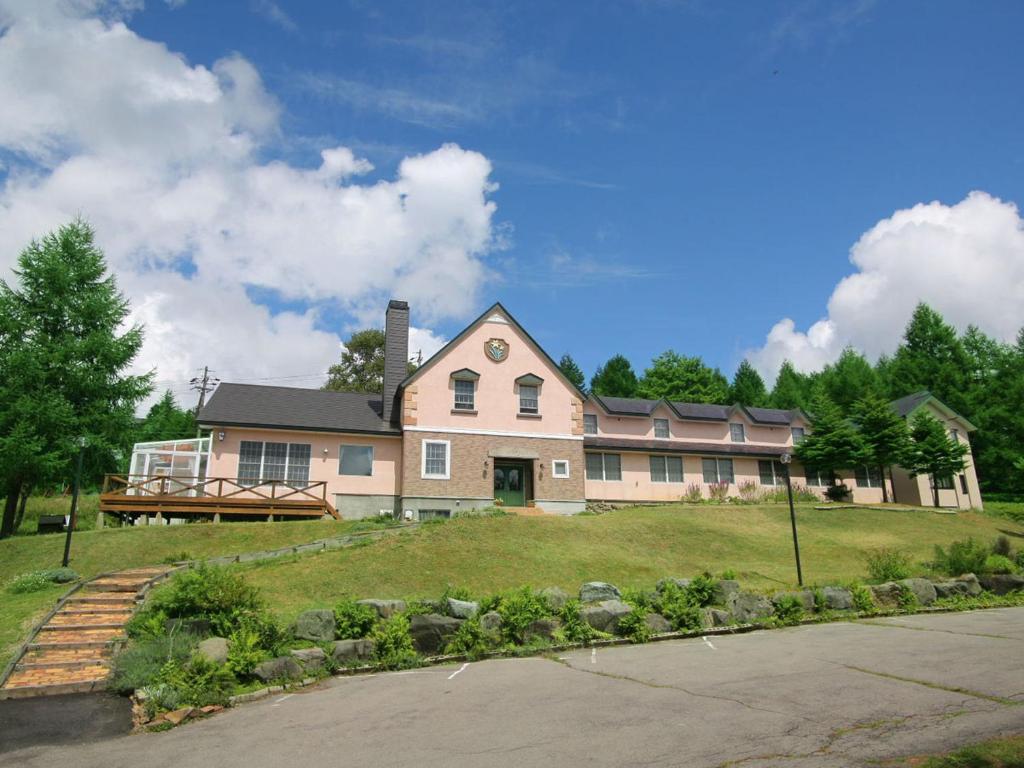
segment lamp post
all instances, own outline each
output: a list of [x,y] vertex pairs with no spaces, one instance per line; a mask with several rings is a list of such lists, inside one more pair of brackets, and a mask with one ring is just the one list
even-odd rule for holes
[[787,453],[783,453],[779,459],[783,465],[789,505],[794,548],[798,580],[798,585],[803,587],[802,573],[799,548],[797,529],[790,473],[789,466],[792,460],[791,454]]
[[77,457],[75,474],[73,482],[71,507],[68,520],[62,567],[68,567],[72,534],[77,521],[77,511],[79,494],[84,452],[87,442],[85,437],[80,437],[76,440],[79,449]]

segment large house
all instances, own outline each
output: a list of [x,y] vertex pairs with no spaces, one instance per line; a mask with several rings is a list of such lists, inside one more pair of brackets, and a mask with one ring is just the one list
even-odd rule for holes
[[[801,411],[584,395],[563,374],[554,361],[500,303],[492,306],[412,374],[407,374],[409,306],[392,300],[387,309],[383,391],[381,395],[222,383],[200,413],[200,424],[212,432],[206,476],[232,478],[244,483],[277,480],[294,483],[323,482],[341,517],[354,518],[400,513],[422,520],[500,503],[561,514],[581,512],[588,501],[649,502],[677,500],[697,488],[706,497],[713,486],[727,485],[729,495],[739,495],[740,486],[778,486],[785,481],[781,461],[811,426]],[[893,403],[903,417],[925,408],[946,424],[954,438],[963,441],[974,426],[925,392]],[[982,506],[970,454],[965,471],[956,478],[940,479],[940,505],[966,508]],[[912,478],[895,467],[889,495],[906,504],[932,504],[930,478]],[[873,467],[842,475],[856,502],[881,502],[881,478]],[[826,479],[793,463],[792,481],[822,494]]]

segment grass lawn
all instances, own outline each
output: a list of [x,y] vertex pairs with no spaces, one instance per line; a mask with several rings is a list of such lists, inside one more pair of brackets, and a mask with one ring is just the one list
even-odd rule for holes
[[[633,508],[598,516],[468,518],[430,525],[357,548],[241,566],[248,579],[261,588],[275,610],[287,617],[307,608],[332,606],[339,597],[437,597],[448,584],[465,587],[478,595],[526,584],[536,587],[558,585],[573,593],[584,580],[605,580],[621,586],[651,587],[664,576],[691,576],[706,569],[716,573],[732,568],[746,587],[769,589],[792,586],[796,582],[788,508],[784,505],[732,506],[681,506]],[[934,545],[972,536],[987,543],[1005,531],[1019,547],[1024,546],[1024,525],[1002,518],[978,513],[942,514],[920,509],[841,509],[818,511],[807,505],[797,511],[805,582],[825,584],[866,578],[864,551],[881,546],[906,550],[920,563],[932,556]]]
[[933,756],[922,756],[883,762],[881,765],[891,768],[1024,768],[1024,736],[1017,735],[1006,738],[994,739],[960,749],[945,755]]

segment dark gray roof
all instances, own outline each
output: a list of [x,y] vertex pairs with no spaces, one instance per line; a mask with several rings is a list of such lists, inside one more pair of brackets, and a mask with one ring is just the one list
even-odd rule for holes
[[921,391],[903,397],[891,402],[891,406],[899,416],[904,417],[911,413],[926,401],[932,397],[931,393],[927,391]]
[[199,422],[204,425],[212,425],[302,429],[311,431],[398,434],[398,428],[383,424],[381,396],[377,394],[335,392],[300,388],[230,383],[221,383],[199,414]]
[[584,441],[584,449],[630,451],[641,451],[647,453],[659,453],[763,457],[776,458],[788,450],[783,446],[772,446],[730,443],[712,443],[620,438],[616,437],[599,437],[585,436]]
[[608,412],[621,415],[648,416],[663,401],[637,398],[628,398],[593,395],[604,407]]
[[746,407],[745,409],[755,422],[767,424],[778,424],[785,425],[790,424],[796,414],[794,411],[768,408]]
[[[736,406],[713,404],[674,402],[667,403],[680,419],[687,420],[714,421],[727,421]],[[664,400],[612,397],[592,395],[607,412],[617,415],[642,416],[649,416]],[[775,425],[789,425],[799,413],[795,411],[768,408],[740,407],[756,423]]]
[[726,421],[731,413],[732,407],[723,405],[676,402],[672,402],[671,405],[681,419]]

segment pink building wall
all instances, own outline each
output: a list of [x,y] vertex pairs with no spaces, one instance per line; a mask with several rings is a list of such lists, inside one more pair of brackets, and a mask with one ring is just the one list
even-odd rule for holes
[[[207,476],[213,478],[237,478],[241,440],[311,444],[309,481],[326,481],[330,502],[335,494],[384,495],[398,495],[401,474],[402,442],[400,437],[390,437],[280,430],[263,430],[239,428],[215,428],[212,433],[211,454]],[[371,477],[339,475],[339,454],[341,444],[374,446],[374,454]],[[224,434],[223,440],[219,439],[220,432]]]

